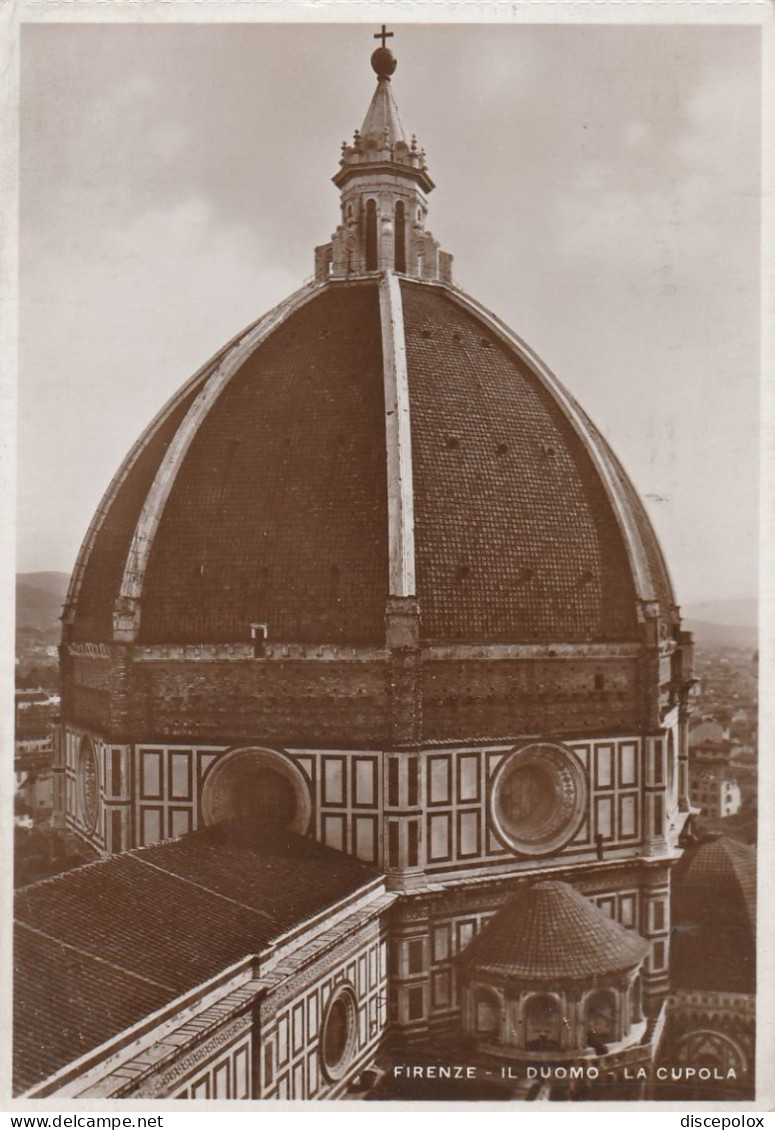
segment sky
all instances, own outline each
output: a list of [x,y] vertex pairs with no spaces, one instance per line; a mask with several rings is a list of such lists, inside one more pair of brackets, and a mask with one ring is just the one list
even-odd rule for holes
[[[717,26],[398,25],[390,45],[399,60],[392,87],[406,128],[417,135],[435,183],[427,225],[455,259],[455,281],[502,318],[541,356],[606,434],[643,496],[667,556],[680,603],[751,596],[757,587],[760,180],[759,32],[756,28]],[[313,272],[313,247],[329,239],[338,219],[336,173],[341,143],[361,124],[375,85],[369,62],[375,28],[367,24],[122,25],[115,24],[29,24],[22,28],[20,77],[20,344],[17,553],[18,571],[70,570],[93,511],[127,450],[167,397],[235,333],[301,285]]]

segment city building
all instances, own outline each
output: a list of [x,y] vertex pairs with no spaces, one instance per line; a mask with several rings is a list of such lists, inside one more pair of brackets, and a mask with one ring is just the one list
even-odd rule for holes
[[742,805],[742,794],[736,771],[733,767],[733,745],[731,740],[706,738],[695,744],[690,743],[689,756],[689,788],[692,804],[699,808],[701,817],[724,818],[738,814]]
[[716,743],[730,740],[730,727],[711,717],[703,717],[691,723],[689,731],[689,743],[690,749],[709,741]]
[[54,733],[60,710],[60,697],[39,688],[22,688],[15,692],[15,733],[14,754],[15,796],[17,808],[37,822],[50,819],[54,805]]
[[17,753],[35,749],[53,749],[53,732],[60,710],[60,696],[48,692],[40,688],[18,689],[15,693],[15,732]]
[[42,811],[47,819],[53,813],[54,787],[54,776],[51,761],[51,747],[49,745],[41,749],[32,748],[17,754],[15,761],[15,797],[27,813],[39,819]]
[[619,460],[573,398],[517,335],[452,282],[452,260],[426,227],[432,182],[424,151],[403,128],[390,83],[396,64],[382,32],[374,97],[333,178],[340,193],[340,221],[331,241],[314,249],[315,279],[231,341],[163,408],[126,458],[98,508],[76,564],[63,617],[58,806],[63,823],[105,858],[18,892],[16,1087],[30,1097],[333,1098],[368,1092],[388,1064],[454,1047],[517,1075],[535,1063],[580,1064],[601,1078],[655,1062],[670,985],[670,875],[690,808],[687,727],[693,656],[654,530]]
[[723,761],[711,766],[705,766],[690,775],[690,791],[693,804],[698,806],[703,817],[724,818],[736,815],[740,810],[742,803],[740,784]]

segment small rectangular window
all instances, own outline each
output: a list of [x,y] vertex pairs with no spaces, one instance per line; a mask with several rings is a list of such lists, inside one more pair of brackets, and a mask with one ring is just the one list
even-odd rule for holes
[[415,867],[418,865],[419,830],[419,822],[413,821],[408,824],[408,866]]
[[399,803],[399,763],[397,758],[391,757],[388,762],[388,805],[397,807]]
[[417,758],[413,757],[407,761],[407,801],[409,806],[416,806],[418,803],[418,763]]
[[421,973],[424,968],[424,943],[422,939],[410,939],[407,944],[407,970],[409,974],[414,974]]
[[663,798],[657,795],[654,799],[654,813],[653,830],[655,836],[660,836],[664,834],[663,819]]
[[416,1020],[422,1018],[424,1014],[424,991],[422,986],[416,986],[408,990],[407,998],[408,998],[407,1016],[409,1020]]
[[264,1082],[265,1086],[271,1085],[273,1078],[273,1045],[269,1043],[265,1045],[264,1054]]
[[111,795],[115,797],[121,795],[123,790],[122,779],[122,757],[121,750],[113,748],[111,752]]
[[653,909],[653,914],[654,930],[663,930],[665,922],[664,904],[661,902],[655,902]]
[[433,1003],[435,1007],[445,1007],[450,1005],[451,1001],[451,994],[450,971],[448,970],[434,972],[432,985],[433,991]]
[[663,773],[663,748],[661,740],[654,742],[653,755],[653,777],[655,784],[661,784],[664,778]]
[[254,658],[262,658],[265,654],[265,648],[268,635],[268,624],[263,622],[251,623],[250,628],[251,638],[253,645],[253,652]]
[[114,852],[121,852],[123,848],[122,823],[122,817],[120,811],[113,811],[111,815],[111,850]]
[[399,824],[395,821],[388,823],[388,866],[396,869],[399,865]]
[[447,924],[434,929],[433,940],[433,961],[438,962],[447,960],[449,956],[450,944],[450,928]]

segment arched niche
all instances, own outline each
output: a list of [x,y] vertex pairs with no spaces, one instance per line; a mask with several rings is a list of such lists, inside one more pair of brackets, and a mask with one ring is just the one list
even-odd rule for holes
[[302,835],[307,832],[311,816],[312,806],[306,779],[291,759],[275,751],[261,748],[247,748],[230,752],[218,760],[211,769],[204,783],[201,802],[204,824],[210,825],[229,820],[254,818],[259,825],[290,829]]
[[618,1004],[615,993],[609,989],[601,989],[590,994],[585,1003],[584,1018],[587,1034],[587,1043],[591,1044],[595,1038],[603,1043],[612,1043],[619,1039]]
[[395,269],[399,272],[406,272],[407,266],[406,241],[406,225],[405,206],[403,201],[398,200],[395,205],[394,238],[395,245],[394,250]]
[[365,224],[365,245],[366,271],[378,270],[378,243],[377,210],[376,201],[371,198],[366,201]]
[[666,731],[666,760],[667,782],[667,793],[669,801],[673,801],[677,782],[677,747],[675,729],[672,727]]
[[525,1049],[530,1050],[560,1050],[562,1043],[562,1032],[563,1012],[559,1000],[551,994],[543,993],[531,996],[526,1000],[523,1010],[523,1018],[525,1038]]
[[472,1019],[473,1031],[480,1040],[494,1041],[500,1039],[502,1016],[501,1001],[492,991],[480,988],[474,988],[472,996]]
[[685,1034],[675,1046],[675,1061],[681,1065],[687,1064],[698,1069],[702,1068],[719,1070],[724,1075],[732,1068],[739,1079],[744,1077],[748,1068],[748,1059],[742,1046],[725,1034],[711,1029],[698,1029]]

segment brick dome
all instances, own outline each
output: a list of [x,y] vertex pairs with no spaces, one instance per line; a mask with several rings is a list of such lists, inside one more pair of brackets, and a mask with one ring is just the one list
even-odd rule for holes
[[756,972],[756,854],[754,848],[725,836],[713,835],[687,847],[675,868],[672,898],[672,917],[674,926],[672,972],[673,986],[682,988],[740,992],[754,992]]
[[[525,345],[483,308],[443,281],[425,282],[391,276],[393,303],[385,302],[385,274],[353,280],[327,279],[313,283],[229,343],[165,407],[128,455],[100,505],[79,556],[64,614],[70,641],[104,643],[123,638],[142,644],[218,644],[247,641],[254,623],[266,624],[268,639],[288,644],[385,645],[385,603],[391,595],[417,597],[422,644],[503,644],[637,640],[640,607],[656,606],[667,625],[675,626],[677,616],[667,570],[644,509],[614,454],[577,405]],[[391,402],[389,388],[403,382],[404,398]]]

